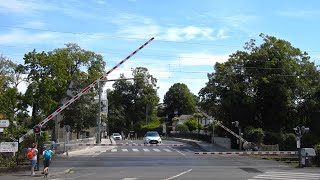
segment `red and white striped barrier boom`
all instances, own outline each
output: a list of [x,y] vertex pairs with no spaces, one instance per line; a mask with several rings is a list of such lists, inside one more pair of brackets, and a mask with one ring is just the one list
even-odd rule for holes
[[235,133],[225,126],[218,121],[213,119],[212,117],[203,112],[200,112],[207,118],[213,120],[214,124],[215,123],[222,128],[227,131],[240,140],[245,143],[248,143],[248,141],[247,141],[242,137]]
[[199,155],[295,155],[298,153],[295,151],[245,151],[243,152],[194,152],[194,154]]
[[[108,144],[93,144],[87,143],[71,144],[58,143],[56,144],[52,144],[54,146],[84,146],[88,147],[101,146],[176,146],[174,147],[179,146],[183,146],[183,144],[123,144],[125,143],[115,144],[110,143]],[[50,144],[45,144],[49,146],[52,145]]]
[[[137,49],[111,69],[105,73],[99,78],[92,83],[81,91],[71,99],[64,104],[55,111],[50,115],[43,120],[43,121],[38,124],[41,126],[42,126],[52,119],[57,115],[63,111],[63,110],[69,106],[84,94],[98,83],[99,81],[104,79],[113,71],[129,59],[139,51],[147,45],[153,40],[154,40],[154,37],[153,37]],[[31,128],[26,134],[19,138],[19,142],[21,142],[24,140],[24,136],[25,136],[32,133],[33,131]]]

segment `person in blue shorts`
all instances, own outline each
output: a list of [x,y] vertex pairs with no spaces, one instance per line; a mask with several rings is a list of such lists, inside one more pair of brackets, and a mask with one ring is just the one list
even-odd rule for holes
[[45,176],[47,176],[49,172],[49,166],[52,158],[52,154],[53,154],[49,147],[45,146],[44,145],[43,158],[43,163],[44,167],[43,172]]

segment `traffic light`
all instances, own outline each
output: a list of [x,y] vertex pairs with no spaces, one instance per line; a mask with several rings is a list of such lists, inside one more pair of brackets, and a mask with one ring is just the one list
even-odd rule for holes
[[35,125],[33,128],[33,130],[34,134],[39,135],[40,135],[41,131],[41,127],[39,125]]

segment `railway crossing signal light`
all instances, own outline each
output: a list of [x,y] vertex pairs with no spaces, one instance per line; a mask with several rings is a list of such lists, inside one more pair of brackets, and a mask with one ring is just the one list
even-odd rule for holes
[[41,131],[41,127],[39,125],[35,125],[33,128],[33,130],[34,134],[39,135],[40,135]]

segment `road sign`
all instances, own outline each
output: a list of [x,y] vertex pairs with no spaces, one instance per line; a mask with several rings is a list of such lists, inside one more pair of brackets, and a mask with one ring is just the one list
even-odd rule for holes
[[18,142],[1,142],[0,145],[0,152],[18,152]]
[[4,128],[0,128],[0,133],[4,132]]
[[9,127],[10,124],[9,120],[0,120],[0,128],[5,128]]

